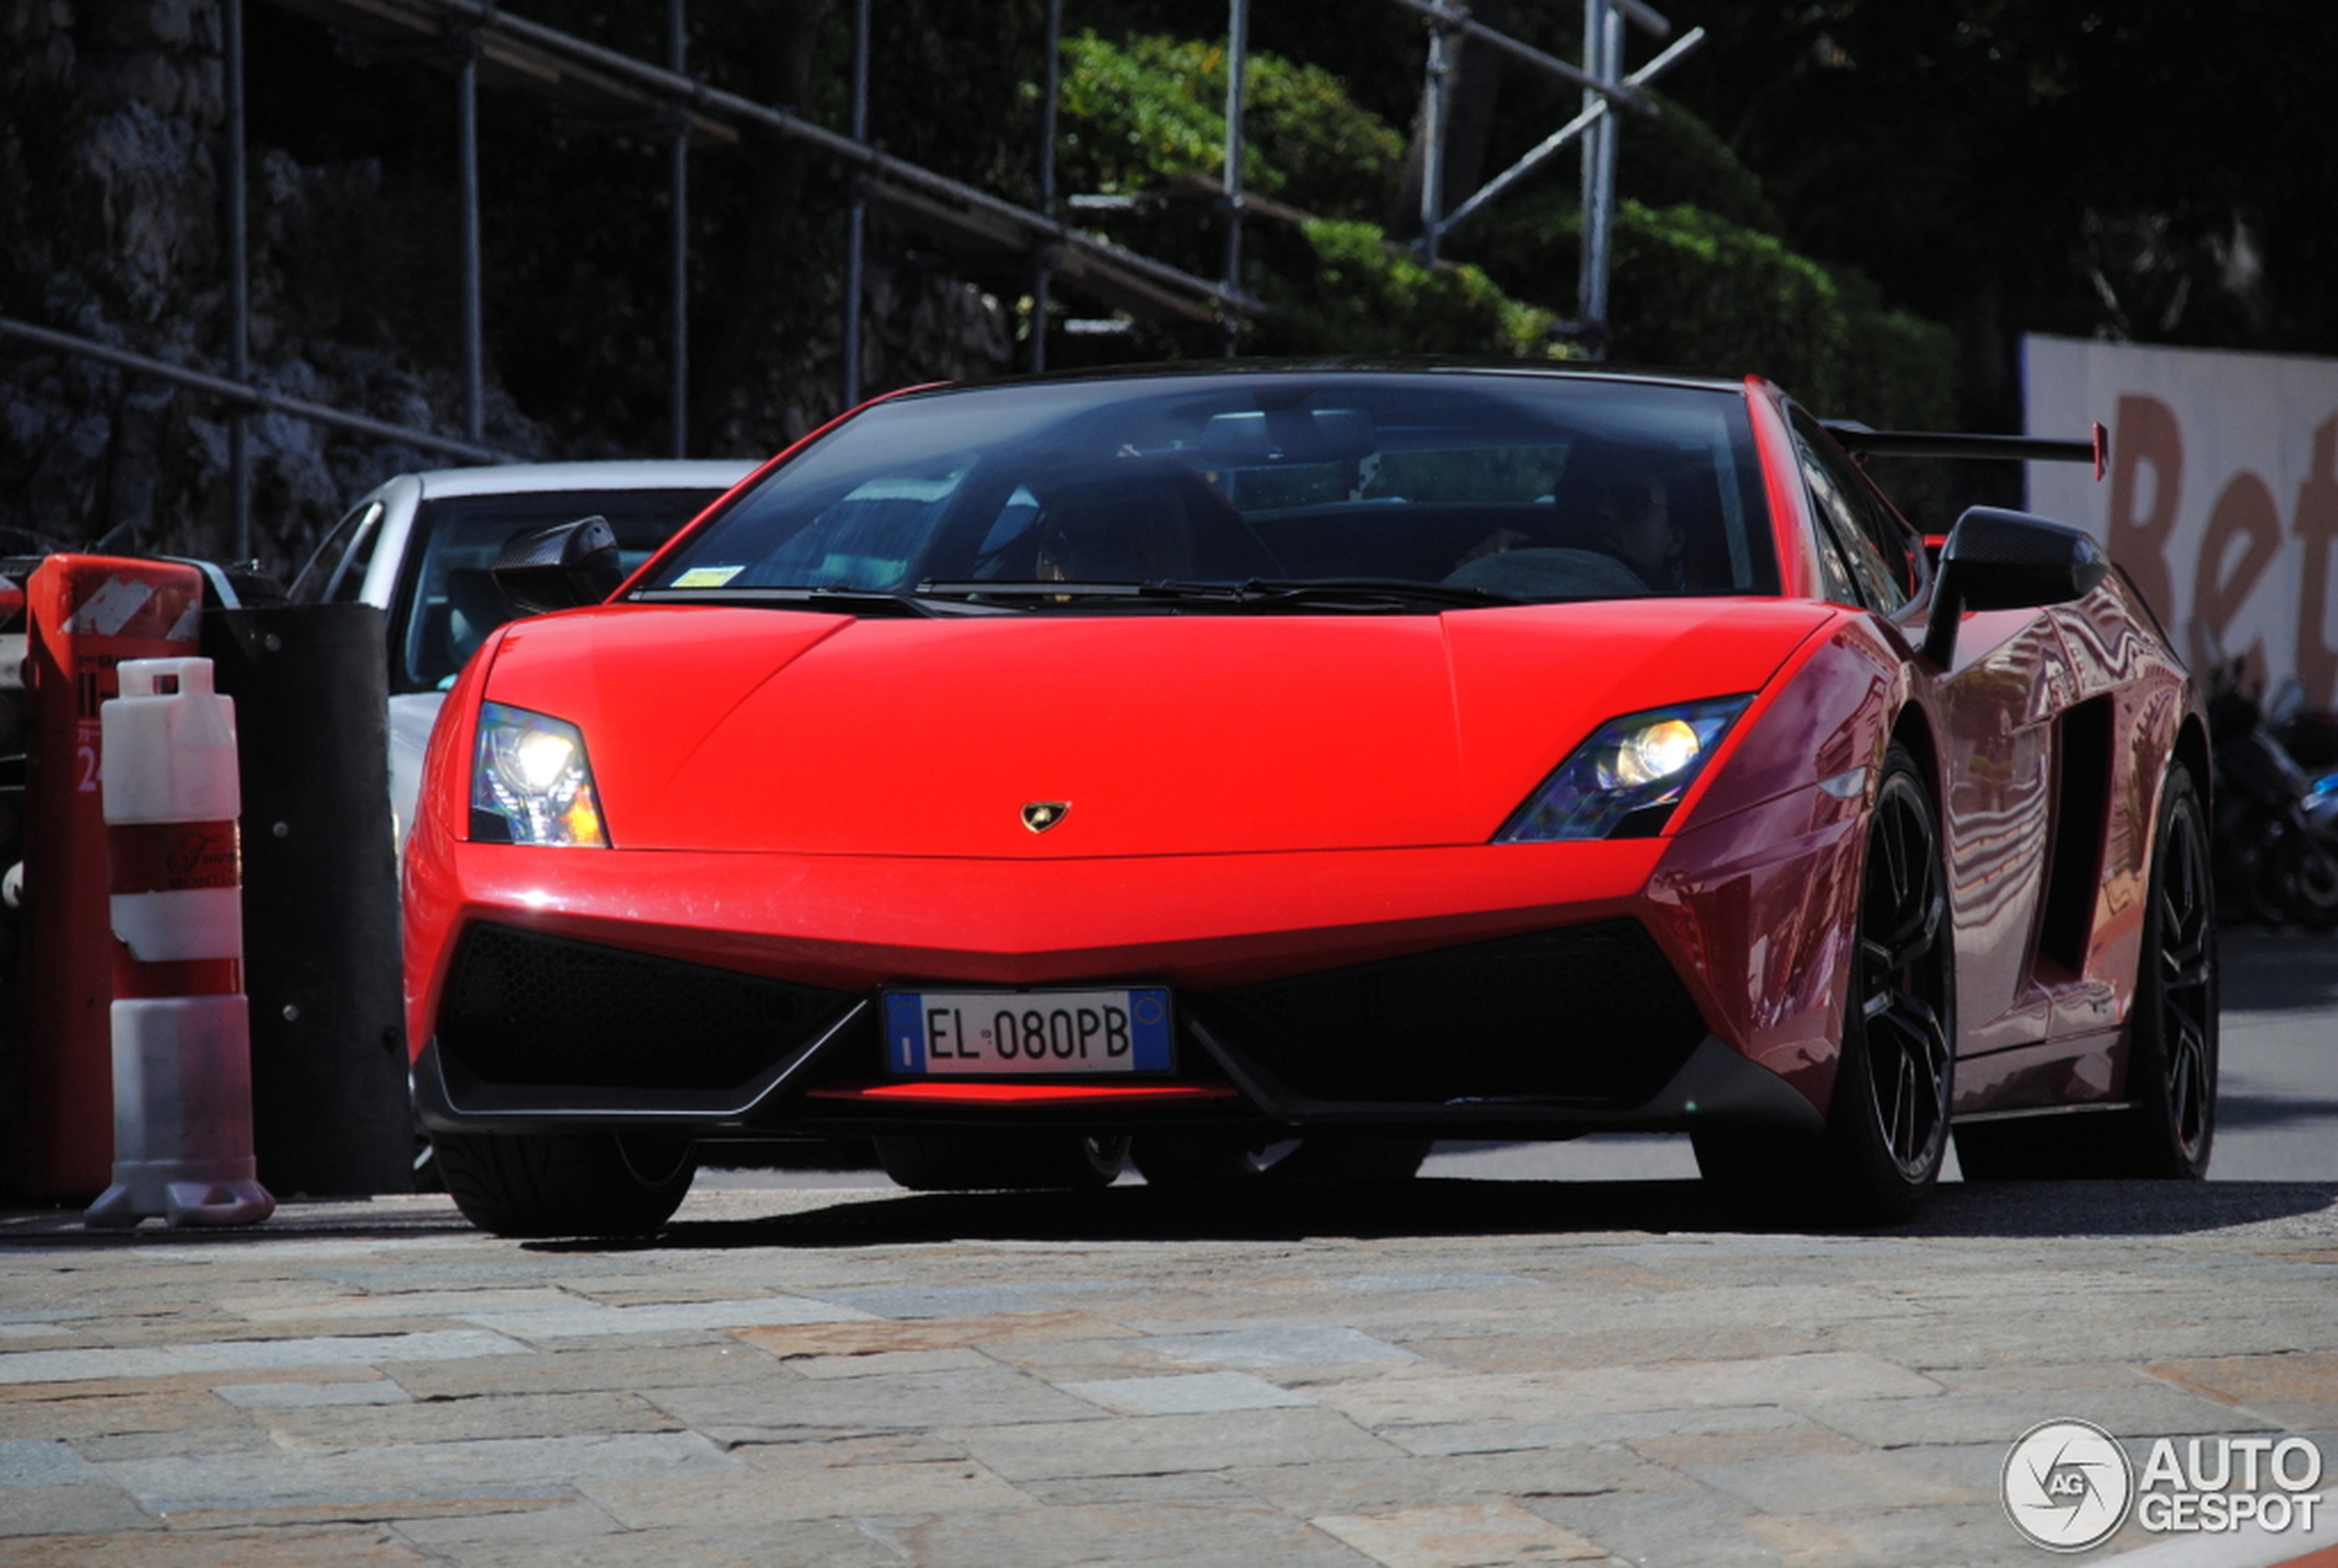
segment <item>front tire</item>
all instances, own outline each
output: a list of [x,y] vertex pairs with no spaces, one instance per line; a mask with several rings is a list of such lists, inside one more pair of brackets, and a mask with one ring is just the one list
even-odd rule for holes
[[1727,1129],[1701,1131],[1692,1139],[1702,1175],[1730,1206],[1760,1220],[1807,1218],[1856,1225],[1892,1224],[1912,1216],[1931,1194],[1945,1159],[1953,1077],[1954,1007],[1952,946],[1944,864],[1931,797],[1909,753],[1895,742],[1887,751],[1869,825],[1849,996],[1826,1124],[1820,1136],[1798,1140]]
[[606,1133],[533,1135],[434,1133],[434,1162],[458,1208],[475,1226],[503,1237],[529,1238],[565,1236],[642,1237],[658,1232],[687,1195],[697,1170],[696,1148],[687,1140],[667,1136]]

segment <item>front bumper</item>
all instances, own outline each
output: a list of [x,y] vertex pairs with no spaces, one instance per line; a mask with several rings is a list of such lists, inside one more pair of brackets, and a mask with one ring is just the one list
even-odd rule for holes
[[1204,960],[1186,963],[1177,989],[1179,1069],[1163,1078],[990,1082],[889,1076],[869,992],[733,970],[494,920],[472,919],[454,940],[414,1083],[424,1124],[447,1130],[538,1130],[560,1126],[658,1127],[716,1139],[1056,1124],[1105,1133],[1168,1126],[1367,1126],[1455,1136],[1563,1136],[1600,1128],[1683,1129],[1711,1119],[1815,1126],[1811,1101],[1715,1037],[1665,952],[1636,918],[1614,916],[1256,979]]

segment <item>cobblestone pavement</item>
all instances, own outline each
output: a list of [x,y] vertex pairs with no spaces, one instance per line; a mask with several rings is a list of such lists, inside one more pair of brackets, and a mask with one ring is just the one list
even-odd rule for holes
[[[56,1215],[0,1217],[0,1562],[35,1564],[779,1565],[1298,1564],[1654,1563],[2048,1563],[2000,1511],[1997,1477],[2012,1438],[2046,1418],[2085,1417],[2141,1448],[2154,1435],[2309,1435],[2338,1463],[2338,1182],[1948,1187],[1916,1227],[1882,1236],[1810,1237],[1729,1231],[1694,1183],[1429,1180],[1378,1194],[1293,1193],[1213,1210],[1137,1186],[1076,1196],[908,1196],[894,1191],[700,1188],[655,1246],[518,1245],[469,1231],[442,1199],[291,1205],[253,1234],[89,1236]],[[2107,1551],[2211,1553],[2213,1539],[2177,1550],[2130,1525]],[[2338,1540],[2327,1527],[2251,1563]]]

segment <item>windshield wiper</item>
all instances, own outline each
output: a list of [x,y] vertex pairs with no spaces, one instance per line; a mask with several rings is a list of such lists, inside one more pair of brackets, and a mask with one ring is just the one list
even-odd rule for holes
[[731,587],[706,589],[642,589],[629,596],[633,602],[725,605],[729,606],[800,608],[864,616],[932,617],[937,611],[910,594],[887,591],[822,587],[784,586],[781,587]]
[[1234,590],[1245,605],[1337,608],[1347,605],[1371,609],[1417,604],[1465,607],[1512,605],[1531,602],[1496,590],[1403,579],[1340,578],[1300,580],[1249,580]]
[[915,591],[920,596],[1015,601],[1041,605],[1102,601],[1132,604],[1213,605],[1234,611],[1296,609],[1378,613],[1423,605],[1462,607],[1513,605],[1528,602],[1496,591],[1399,579],[1349,578],[1315,580],[1251,580],[1239,583],[1159,580],[1145,582],[926,582]]
[[999,597],[1002,598],[1136,597],[1157,585],[1133,582],[1074,582],[1047,580],[928,581],[920,582],[914,591],[919,596],[950,598]]

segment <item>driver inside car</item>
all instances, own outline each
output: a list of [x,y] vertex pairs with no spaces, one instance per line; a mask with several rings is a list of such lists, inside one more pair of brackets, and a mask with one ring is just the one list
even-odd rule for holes
[[1594,547],[1628,564],[1653,593],[1680,592],[1684,585],[1683,561],[1684,533],[1672,518],[1669,507],[1669,483],[1662,476],[1614,479],[1600,486],[1593,513]]
[[1087,485],[1061,490],[1036,520],[1033,577],[1036,581],[1080,583],[1112,583],[1180,580],[1192,575],[1191,548],[1178,501],[1147,485]]
[[1497,527],[1464,552],[1445,580],[1450,584],[1487,588],[1495,591],[1632,596],[1684,592],[1686,582],[1684,555],[1688,535],[1672,513],[1673,481],[1651,455],[1594,448],[1572,462],[1554,521],[1539,538],[1515,526]]

